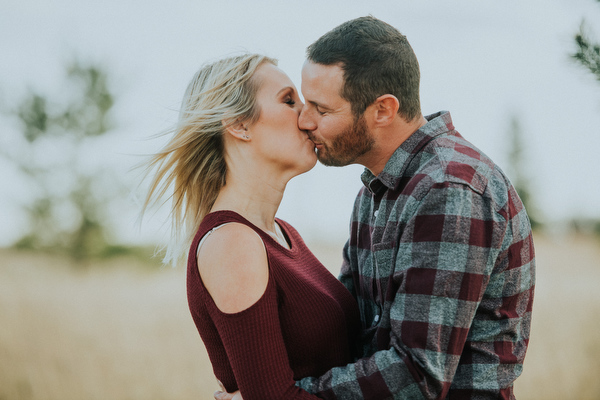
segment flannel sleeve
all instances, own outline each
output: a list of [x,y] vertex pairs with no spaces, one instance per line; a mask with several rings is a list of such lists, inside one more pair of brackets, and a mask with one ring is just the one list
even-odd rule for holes
[[[465,184],[448,182],[441,182],[433,185],[422,198],[414,199],[407,203],[398,221],[397,250],[392,275],[396,289],[394,293],[386,295],[386,301],[391,302],[389,315],[383,315],[381,324],[389,325],[390,347],[360,359],[346,366],[333,368],[321,377],[304,379],[297,384],[308,391],[326,399],[437,399],[445,397],[453,380],[470,328],[489,281],[497,257],[504,243],[510,242],[508,225],[504,217],[495,210],[489,199]],[[342,271],[342,280],[355,284],[348,271]]]

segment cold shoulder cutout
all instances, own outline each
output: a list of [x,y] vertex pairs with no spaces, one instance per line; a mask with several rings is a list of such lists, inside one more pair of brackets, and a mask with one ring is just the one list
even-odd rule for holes
[[244,310],[256,303],[263,295],[267,287],[269,276],[267,255],[265,247],[260,236],[251,228],[244,224],[232,222],[214,227],[203,237],[197,251],[197,262],[200,275],[202,281],[218,309],[222,312],[228,314],[236,313]]

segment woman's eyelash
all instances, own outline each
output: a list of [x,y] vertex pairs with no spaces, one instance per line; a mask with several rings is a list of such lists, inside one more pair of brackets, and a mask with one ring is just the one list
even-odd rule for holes
[[291,98],[287,98],[284,102],[289,105],[295,105],[296,102]]

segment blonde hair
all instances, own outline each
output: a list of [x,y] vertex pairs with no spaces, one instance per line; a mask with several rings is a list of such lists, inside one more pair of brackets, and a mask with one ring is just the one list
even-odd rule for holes
[[178,122],[175,128],[169,131],[173,136],[161,151],[151,157],[147,166],[147,173],[155,171],[142,211],[162,197],[172,188],[171,223],[172,227],[171,238],[163,262],[175,265],[184,260],[188,249],[200,224],[213,205],[220,190],[225,184],[227,169],[224,156],[223,134],[226,127],[236,122],[253,123],[259,118],[260,110],[256,102],[256,94],[259,84],[253,77],[257,69],[266,62],[276,65],[277,61],[262,55],[254,54],[245,54],[223,59],[203,66],[195,75],[188,86],[183,99]]

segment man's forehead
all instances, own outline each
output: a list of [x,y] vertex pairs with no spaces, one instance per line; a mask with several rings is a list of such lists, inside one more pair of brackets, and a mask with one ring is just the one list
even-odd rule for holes
[[306,101],[316,103],[336,101],[342,100],[341,96],[341,92],[344,80],[343,75],[343,70],[337,65],[328,65],[318,64],[307,60],[302,69],[302,76],[301,89]]
[[302,78],[312,80],[324,80],[322,79],[333,80],[343,84],[343,70],[340,65],[337,64],[327,65],[316,63],[309,60],[306,60],[303,66],[302,71]]

